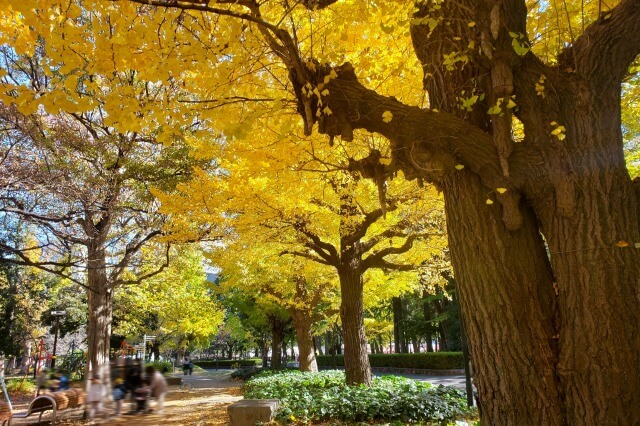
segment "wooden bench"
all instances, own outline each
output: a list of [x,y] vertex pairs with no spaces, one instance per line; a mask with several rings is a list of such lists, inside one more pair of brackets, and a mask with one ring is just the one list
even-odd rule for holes
[[12,418],[26,418],[33,414],[39,413],[38,424],[40,424],[42,416],[46,411],[51,411],[51,425],[55,424],[55,422],[57,411],[57,404],[55,399],[50,395],[40,395],[35,398],[30,404],[27,411],[22,413],[13,413]]
[[5,426],[11,426],[12,414],[10,407],[8,403],[3,401],[0,401],[0,425]]
[[[8,421],[7,426],[11,426],[11,418],[26,418],[33,414],[39,413],[38,424],[40,423],[43,415],[47,411],[51,410],[51,424],[54,425],[58,411],[84,407],[85,397],[85,392],[80,389],[69,389],[66,390],[38,396],[31,402],[26,412],[18,413],[13,413]],[[0,421],[3,419],[1,413],[0,415]],[[0,413],[3,411],[0,405]],[[2,426],[5,426],[3,421]]]

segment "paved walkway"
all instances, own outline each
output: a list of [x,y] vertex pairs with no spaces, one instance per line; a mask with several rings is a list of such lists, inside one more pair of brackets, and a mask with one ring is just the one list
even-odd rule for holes
[[238,382],[232,382],[230,379],[233,370],[200,370],[202,371],[197,371],[192,375],[187,375],[173,374],[168,377],[181,377],[184,384],[185,383],[192,389],[211,389],[236,387],[241,386]]
[[[163,424],[193,426],[224,425],[228,424],[228,417],[226,411],[228,405],[243,398],[241,387],[241,383],[229,381],[232,370],[223,370],[219,371],[199,371],[185,378],[190,387],[185,389],[178,386],[170,386],[166,395],[163,415],[148,414],[142,415],[129,415],[113,416],[113,402],[106,402],[103,415],[96,420],[96,424],[106,425],[149,426],[155,426]],[[82,420],[82,408],[69,411],[63,410],[58,413],[57,425],[72,426],[89,424],[86,420]],[[25,420],[16,420],[11,424],[20,425],[36,424],[37,415]],[[21,404],[13,408],[18,412],[26,411],[27,405]],[[124,405],[124,413],[129,410],[128,398]],[[43,421],[49,419],[49,413],[44,413]],[[176,374],[171,374],[167,377],[183,377]],[[149,405],[154,408],[154,401]]]

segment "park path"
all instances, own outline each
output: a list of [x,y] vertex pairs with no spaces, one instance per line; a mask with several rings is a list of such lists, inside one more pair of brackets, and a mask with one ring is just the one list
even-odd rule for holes
[[[158,415],[154,414],[113,416],[113,403],[104,404],[109,417],[96,419],[95,425],[156,426],[160,425],[185,426],[213,426],[228,425],[229,421],[226,409],[228,405],[243,398],[241,384],[229,381],[231,373],[230,369],[219,371],[199,371],[185,378],[190,385],[190,389],[182,389],[178,386],[170,386],[165,398],[164,415]],[[82,412],[78,410],[70,412],[60,411],[56,425],[73,426],[89,424],[89,421],[81,420]],[[12,425],[24,425],[37,424],[37,415],[28,421],[14,421]],[[26,410],[26,405],[16,406],[16,411]],[[123,412],[129,411],[129,403],[125,402]],[[43,419],[48,418],[48,414],[44,414]],[[169,375],[170,378],[178,375]]]

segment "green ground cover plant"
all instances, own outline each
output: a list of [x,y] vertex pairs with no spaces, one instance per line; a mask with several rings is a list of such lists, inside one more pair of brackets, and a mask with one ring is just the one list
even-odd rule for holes
[[370,422],[393,421],[407,423],[445,423],[470,416],[472,412],[467,408],[463,391],[454,388],[441,386],[435,387],[429,384],[395,376],[375,377],[371,387],[346,385],[343,371],[326,371],[315,373],[294,371],[274,372],[268,371],[254,377],[245,384],[245,399],[264,399],[275,398],[280,400],[280,407],[276,414],[277,421],[287,423],[325,421]]
[[227,359],[213,360],[200,360],[194,361],[194,365],[198,366],[204,369],[225,368],[249,367],[252,366],[262,366],[262,359],[258,358],[249,358],[247,359],[239,359],[231,360]]

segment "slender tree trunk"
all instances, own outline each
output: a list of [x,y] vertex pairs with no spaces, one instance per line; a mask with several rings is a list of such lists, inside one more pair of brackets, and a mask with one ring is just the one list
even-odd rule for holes
[[314,337],[314,346],[317,351],[318,355],[324,355],[322,344],[322,340],[321,337]]
[[277,318],[271,318],[272,338],[272,346],[271,369],[278,370],[282,368],[282,357],[284,337],[285,323],[281,320]]
[[439,324],[439,342],[440,350],[443,351],[448,351],[448,348],[445,330],[442,320]]
[[403,316],[403,306],[402,299],[399,297],[392,298],[393,318],[393,331],[394,341],[395,353],[401,353],[403,348],[402,339],[403,341],[403,332],[402,328]]
[[24,353],[20,362],[20,374],[26,374],[29,368],[30,364],[32,360],[32,351],[33,343],[32,339],[24,339]]
[[340,315],[344,332],[344,357],[346,381],[349,384],[361,384],[370,385],[372,377],[367,351],[367,343],[364,328],[363,281],[362,276],[358,271],[349,268],[339,271],[342,298]]
[[312,332],[313,321],[312,323],[311,313],[307,311],[293,310],[292,313],[293,322],[297,337],[299,354],[298,355],[300,371],[318,372],[318,368],[314,348],[314,340]]
[[267,368],[268,364],[268,346],[266,337],[262,337],[264,338],[261,341],[262,361],[263,368]]
[[434,348],[433,344],[432,335],[430,334],[428,334],[426,338],[427,340],[427,352],[434,352]]

